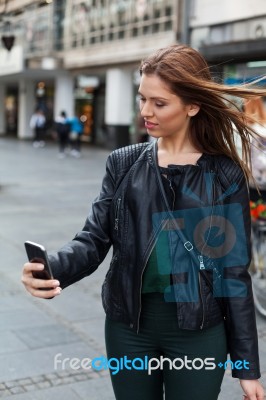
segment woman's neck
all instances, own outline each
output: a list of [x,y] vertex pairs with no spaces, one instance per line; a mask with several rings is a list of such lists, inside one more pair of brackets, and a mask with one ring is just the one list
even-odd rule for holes
[[203,154],[198,150],[187,140],[182,142],[180,141],[174,141],[167,138],[163,138],[159,138],[157,143],[158,145],[158,165],[161,166],[166,167],[170,164],[174,164],[183,165],[190,164],[195,165],[197,161],[200,157]]

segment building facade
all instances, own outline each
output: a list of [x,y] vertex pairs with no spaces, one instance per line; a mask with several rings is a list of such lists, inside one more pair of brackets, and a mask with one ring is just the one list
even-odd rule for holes
[[88,141],[106,145],[112,148],[138,141],[138,135],[141,128],[138,124],[138,102],[137,89],[139,81],[138,67],[141,60],[155,49],[180,41],[198,49],[223,78],[226,83],[238,83],[266,74],[266,4],[265,0],[179,0],[0,0],[0,33],[2,39],[15,36],[14,44],[10,52],[6,49],[3,42],[0,48],[0,101],[3,106],[0,110],[0,134],[13,134],[20,138],[28,138],[32,136],[29,126],[30,117],[36,107],[42,107],[46,113],[49,129],[56,115],[64,109],[70,117],[76,113],[84,119],[84,138]]
[[88,141],[106,145],[112,149],[138,140],[137,114],[138,106],[137,88],[139,81],[138,67],[141,60],[155,49],[177,42],[181,35],[183,7],[184,2],[180,0],[52,0],[38,1],[16,0],[0,0],[0,29],[2,37],[15,35],[15,41],[11,51],[6,50],[3,45],[0,49],[0,102],[5,105],[0,111],[0,133],[5,134],[11,131],[20,138],[27,138],[32,136],[29,126],[30,117],[36,107],[43,108],[51,125],[54,118],[61,110],[65,110],[69,116],[76,114],[84,119],[84,136]]
[[221,2],[217,0],[190,0],[190,6],[189,24],[190,28],[190,43],[202,53],[211,65],[218,65],[225,82],[230,84],[247,82],[259,76],[266,75],[266,4],[265,0],[224,0]]

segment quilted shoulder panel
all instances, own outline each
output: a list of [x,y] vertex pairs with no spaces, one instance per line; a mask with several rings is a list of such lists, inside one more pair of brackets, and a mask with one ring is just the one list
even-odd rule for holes
[[233,160],[228,157],[224,156],[215,156],[217,163],[218,175],[219,173],[220,178],[225,186],[230,185],[234,183],[239,183],[244,177],[244,173],[241,167]]
[[113,163],[115,171],[116,171],[116,175],[120,175],[121,172],[126,173],[133,164],[137,161],[140,156],[146,149],[150,144],[151,143],[139,143],[114,150],[111,154],[112,163]]

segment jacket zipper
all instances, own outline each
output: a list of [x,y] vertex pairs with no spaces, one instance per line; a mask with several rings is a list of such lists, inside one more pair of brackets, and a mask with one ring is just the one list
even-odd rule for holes
[[174,211],[175,199],[176,195],[175,197],[175,192],[173,188],[171,179],[168,179],[170,188],[173,194],[172,209],[172,211]]
[[[146,266],[152,251],[154,247],[153,244],[150,249],[145,260],[144,267],[141,274],[141,280],[139,296],[140,303],[138,316],[137,323],[137,335],[139,332],[139,325],[141,310],[142,306],[141,301],[142,283],[143,275],[146,268]],[[173,203],[173,208],[174,206],[175,198],[175,194],[174,190],[172,186],[171,180],[168,179],[170,187],[171,191],[172,190],[174,198]],[[159,229],[158,230],[159,232]]]
[[139,309],[137,323],[137,334],[139,333],[139,329],[140,317],[142,306],[141,298],[142,288],[142,281],[144,272],[146,268],[147,263],[153,249],[153,246],[151,246],[151,248],[145,260],[144,268],[143,269],[141,275],[140,289],[139,296],[139,305],[140,303]]
[[[200,327],[200,329],[203,329],[204,324],[205,320],[205,310],[203,298],[202,287],[201,282],[200,271],[198,274],[199,285],[200,299],[202,306],[202,319]],[[168,179],[170,188],[173,194],[172,211],[174,211],[175,199],[175,192],[173,188],[171,179]],[[201,256],[200,254],[198,257],[200,265],[199,264],[200,270],[206,269],[205,268],[205,267],[202,254]]]
[[[144,268],[142,269],[140,286],[139,297],[139,305],[140,303],[139,309],[137,323],[137,335],[139,332],[139,327],[140,317],[142,305],[141,298],[143,278],[143,275],[146,268],[147,263],[153,250],[155,241],[153,240],[152,241],[151,245],[150,243],[150,248],[145,260],[144,264]],[[154,234],[153,239],[157,236],[158,233],[161,229],[161,225],[156,232]]]
[[[202,306],[202,311],[203,309],[202,315],[202,321],[200,327],[200,329],[203,329],[204,324],[205,320],[205,309],[203,299],[201,281],[200,272],[198,273],[199,285],[200,295]],[[210,229],[209,230],[208,235],[203,246],[201,250],[201,254],[199,255],[198,255],[200,270],[204,270],[205,268],[204,262],[202,254],[203,251],[209,238],[210,233]],[[212,225],[212,221],[214,202],[214,191],[212,186],[212,208],[210,225],[209,229]],[[213,173],[214,171],[212,170],[209,172]]]
[[[204,324],[205,320],[205,309],[204,305],[202,292],[201,279],[200,272],[198,272],[199,285],[200,295],[201,302],[202,306],[202,321],[200,327],[200,329],[203,329]],[[201,270],[205,269],[204,260],[203,262],[203,257],[204,256],[200,255],[198,257],[200,264],[200,270]]]
[[201,281],[200,272],[198,272],[199,287],[200,295],[201,302],[203,311],[202,314],[202,319],[200,327],[200,329],[203,329],[204,324],[205,320],[205,312],[203,298],[202,294],[202,290]]
[[[200,329],[203,329],[204,324],[205,320],[205,309],[203,299],[202,288],[201,283],[201,279],[200,272],[198,272],[199,287],[201,303],[202,305],[202,319],[200,327]],[[206,269],[205,268],[203,257],[202,255],[198,255],[198,257],[200,265],[200,270]]]
[[117,232],[118,231],[119,215],[121,200],[121,198],[118,198],[117,200],[115,212],[115,223],[114,228]]

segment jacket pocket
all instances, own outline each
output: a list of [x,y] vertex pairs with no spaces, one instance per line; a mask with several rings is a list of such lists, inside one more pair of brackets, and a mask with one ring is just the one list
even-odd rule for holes
[[109,311],[113,314],[120,313],[121,309],[121,303],[119,287],[120,287],[119,278],[119,272],[117,269],[118,256],[116,254],[111,261],[109,269],[107,272],[105,279],[102,286],[102,299],[103,305],[105,312]]

